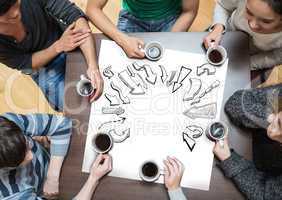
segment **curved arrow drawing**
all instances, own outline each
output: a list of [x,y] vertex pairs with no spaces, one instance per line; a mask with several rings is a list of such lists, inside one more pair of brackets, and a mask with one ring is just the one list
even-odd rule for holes
[[111,95],[107,93],[105,93],[105,96],[108,101],[109,101],[111,106],[115,106],[120,105],[120,103],[119,98],[115,95]]
[[111,70],[112,66],[109,66],[103,70],[103,75],[109,79],[113,77],[114,75],[113,71]]
[[167,72],[163,65],[159,65],[162,75],[161,74],[161,79],[164,84],[165,82],[168,77]]
[[187,67],[182,66],[178,75],[177,81],[174,82],[173,86],[172,93],[176,92],[180,87],[182,87],[183,84],[182,83],[187,77],[191,72],[192,70],[189,68],[185,68]]
[[189,83],[189,88],[185,94],[184,93],[183,101],[189,101],[195,98],[196,95],[200,92],[202,85],[202,81],[199,79],[195,78],[191,78],[189,79],[190,85]]
[[130,128],[127,129],[123,131],[121,132],[123,133],[118,133],[115,129],[111,129],[108,133],[112,136],[115,143],[120,143],[125,141],[126,139],[130,137]]
[[124,117],[120,117],[120,119],[109,121],[102,123],[98,128],[99,130],[103,128],[105,125],[112,124],[123,124],[125,122],[126,118]]
[[184,133],[186,133],[188,135],[192,135],[192,138],[196,139],[202,136],[204,132],[203,128],[199,126],[195,125],[190,125],[186,127],[184,131]]
[[183,140],[186,144],[190,151],[192,152],[196,144],[196,141],[187,134],[184,132],[182,133],[183,139]]
[[114,108],[112,107],[102,107],[102,113],[105,114],[111,114],[120,115],[124,113],[125,113],[125,109],[124,109],[121,107]]
[[133,66],[135,70],[140,71],[144,70],[146,74],[146,76],[145,80],[148,82],[153,85],[155,84],[157,79],[157,75],[155,74],[150,66],[146,64],[142,65],[142,66],[137,63],[137,62],[133,62],[135,63],[132,63],[132,67]]
[[214,89],[220,86],[220,82],[221,81],[217,80],[213,82],[209,87],[204,90],[206,91],[204,91],[195,99],[194,100],[191,104],[192,105],[199,103],[203,97],[209,93]]
[[202,106],[197,107],[197,106],[192,107],[185,111],[183,114],[188,117],[192,119],[200,118],[209,119],[214,119],[216,117],[217,111],[217,103],[209,103],[211,104],[206,104]]
[[110,85],[113,90],[117,91],[118,94],[120,99],[121,100],[123,104],[128,104],[130,103],[130,99],[123,94],[121,88],[120,88],[112,82],[111,81]]
[[208,63],[206,63],[200,66],[197,66],[197,75],[200,76],[206,72],[207,72],[207,75],[214,75],[216,72],[216,68]]
[[145,94],[145,92],[141,86],[141,85],[134,82],[129,74],[127,70],[125,70],[121,72],[118,75],[119,79],[130,89],[130,93],[133,95],[141,95]]

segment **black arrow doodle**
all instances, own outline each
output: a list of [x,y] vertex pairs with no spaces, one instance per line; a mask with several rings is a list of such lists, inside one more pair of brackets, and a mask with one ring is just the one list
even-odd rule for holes
[[192,152],[196,144],[196,141],[187,134],[183,132],[183,140],[186,144],[190,151]]
[[182,66],[180,71],[176,82],[174,82],[173,87],[172,93],[176,92],[180,87],[182,87],[183,84],[182,83],[187,77],[191,72],[192,70],[189,68],[185,68],[187,67]]

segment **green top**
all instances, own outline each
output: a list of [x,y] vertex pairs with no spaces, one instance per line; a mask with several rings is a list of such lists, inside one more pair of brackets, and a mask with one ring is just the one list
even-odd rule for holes
[[122,7],[136,17],[142,19],[146,21],[151,20],[157,20],[165,18],[171,16],[175,15],[180,14],[180,13],[182,9],[182,0],[123,0],[122,5]]

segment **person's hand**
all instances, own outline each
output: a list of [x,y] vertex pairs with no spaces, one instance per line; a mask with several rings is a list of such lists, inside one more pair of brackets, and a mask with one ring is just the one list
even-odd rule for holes
[[126,54],[129,58],[144,58],[145,56],[144,52],[140,49],[144,49],[144,43],[141,39],[134,37],[132,37],[125,35],[123,36],[122,37],[121,42],[119,44],[122,48]]
[[101,178],[112,170],[112,159],[110,155],[106,154],[99,154],[93,164],[91,169],[90,174],[91,178],[98,182]]
[[268,121],[270,124],[267,129],[267,134],[269,138],[280,143],[282,143],[282,112],[277,113],[279,114],[272,114],[268,117]]
[[231,156],[231,152],[229,146],[227,136],[224,139],[224,146],[221,146],[219,141],[216,142],[214,147],[213,151],[216,157],[221,161],[223,161],[227,159]]
[[92,101],[96,100],[102,95],[104,86],[104,82],[99,70],[96,70],[90,67],[89,67],[87,71],[87,76],[89,77],[93,87],[95,87],[95,92],[90,98],[90,102],[94,102]]
[[50,138],[47,136],[33,136],[32,139],[39,143],[44,147],[48,149],[50,148]]
[[212,44],[213,42],[213,45],[218,46],[220,43],[224,29],[223,25],[220,24],[216,24],[213,29],[213,31],[208,34],[204,39],[204,45],[206,49],[207,49],[212,46]]
[[75,22],[68,26],[68,27],[64,32],[60,38],[55,44],[56,51],[59,53],[64,52],[68,52],[73,50],[78,47],[85,42],[88,37],[91,36],[91,30],[89,29],[76,29],[75,27]]
[[184,172],[184,167],[182,163],[177,159],[173,157],[167,157],[167,160],[164,160],[164,179],[165,185],[166,187],[169,191],[174,190],[180,187],[180,183]]
[[47,199],[53,199],[58,198],[59,192],[59,181],[58,179],[54,179],[50,178],[47,177],[44,184],[43,189],[43,197]]

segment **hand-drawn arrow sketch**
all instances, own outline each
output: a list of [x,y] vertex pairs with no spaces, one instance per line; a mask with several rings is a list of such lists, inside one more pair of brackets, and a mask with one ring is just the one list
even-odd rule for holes
[[153,71],[150,65],[145,64],[141,66],[141,64],[140,66],[137,62],[133,62],[135,63],[132,63],[132,67],[133,66],[135,70],[140,71],[144,70],[146,74],[146,76],[145,80],[149,83],[153,85],[156,83],[157,78],[157,74],[153,72]]
[[103,75],[109,79],[111,79],[114,75],[113,71],[111,70],[112,66],[109,66],[103,70]]
[[188,89],[184,95],[183,100],[184,101],[189,101],[195,98],[196,95],[200,92],[202,85],[202,81],[200,79],[194,78],[190,78],[189,81],[190,85],[189,83]]
[[196,144],[196,141],[187,134],[184,132],[182,133],[183,139],[183,140],[186,144],[191,152],[192,152]]
[[164,84],[165,82],[168,77],[167,71],[166,70],[164,66],[163,65],[159,65],[162,75],[161,74],[161,79]]
[[200,118],[209,119],[214,119],[216,117],[217,111],[217,103],[209,103],[211,104],[207,104],[197,107],[198,106],[194,106],[185,111],[183,114],[188,117],[192,119]]
[[197,66],[197,75],[200,76],[206,72],[207,72],[207,75],[214,75],[216,72],[216,68],[208,63],[204,63],[206,64],[202,64],[201,66]]
[[119,125],[124,123],[126,119],[125,117],[120,117],[119,119],[105,122],[101,124],[98,128],[99,130],[103,128],[104,126],[109,125],[110,125],[111,128],[113,124],[119,124]]
[[178,77],[176,81],[174,82],[173,86],[172,93],[176,92],[181,86],[182,88],[183,83],[182,85],[183,82],[191,72],[192,70],[189,68],[185,68],[187,67],[182,66],[178,75]]
[[130,103],[130,99],[126,96],[123,94],[122,89],[117,86],[117,85],[112,82],[110,84],[111,88],[117,92],[119,96],[119,97],[123,104],[128,104]]
[[170,77],[166,83],[166,86],[169,87],[171,86],[174,81],[175,83],[176,71],[172,71],[171,70],[170,74],[169,78]]
[[140,84],[138,84],[132,80],[132,79],[127,70],[125,70],[121,72],[118,75],[119,79],[130,89],[130,93],[133,95],[141,95],[145,94],[145,92]]
[[111,114],[120,115],[125,113],[125,109],[124,109],[121,107],[102,107],[102,114]]
[[137,85],[140,84],[144,89],[148,89],[148,85],[147,84],[141,75],[137,72],[134,71],[136,70],[134,70],[132,65],[128,65],[127,68],[128,71],[130,75],[134,81]]
[[105,95],[106,99],[110,102],[110,106],[115,106],[120,105],[120,103],[119,98],[115,95],[111,95],[107,93],[105,93]]
[[204,91],[195,99],[194,100],[191,104],[192,105],[199,103],[203,97],[209,93],[214,89],[220,86],[220,82],[221,81],[217,80],[215,81]]
[[125,130],[120,133],[118,133],[115,129],[111,129],[108,133],[112,136],[115,143],[119,143],[123,142],[128,138],[130,137],[130,128],[129,128]]
[[186,135],[192,136],[192,138],[196,139],[202,136],[204,132],[203,128],[199,126],[195,125],[190,125],[186,127],[184,131],[184,133],[188,134]]

